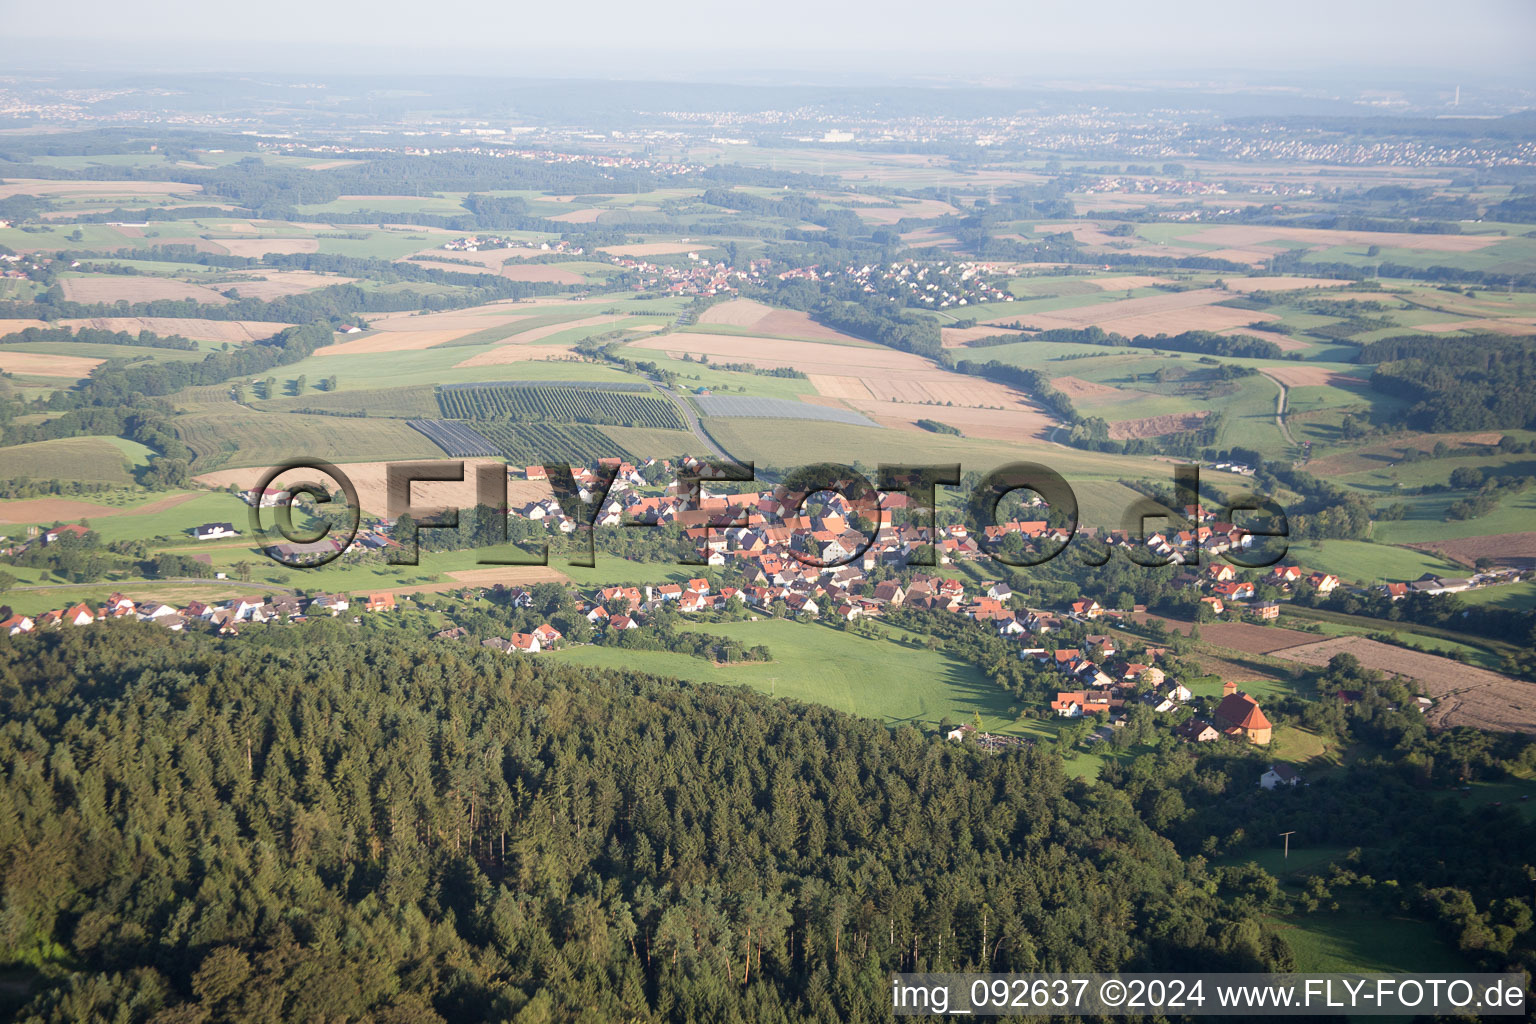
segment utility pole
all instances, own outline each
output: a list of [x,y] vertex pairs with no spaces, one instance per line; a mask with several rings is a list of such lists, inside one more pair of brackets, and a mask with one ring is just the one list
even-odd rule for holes
[[1295,833],[1295,829],[1294,830],[1279,834],[1284,838],[1284,854],[1283,859],[1288,860],[1289,837]]

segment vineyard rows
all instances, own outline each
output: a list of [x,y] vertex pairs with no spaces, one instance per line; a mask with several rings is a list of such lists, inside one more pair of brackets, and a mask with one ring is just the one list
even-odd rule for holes
[[513,385],[469,388],[443,388],[437,395],[443,417],[472,420],[505,419],[523,423],[534,422],[593,424],[685,430],[686,425],[674,404],[651,393],[585,387]]
[[633,458],[633,454],[595,427],[580,424],[562,425],[539,423],[492,423],[479,423],[476,428],[497,446],[497,453],[505,457],[511,464],[526,465],[557,461],[586,465],[607,457]]
[[472,427],[456,421],[412,419],[408,421],[409,425],[426,436],[441,448],[447,455],[460,458],[482,456],[494,456],[500,453],[496,445]]

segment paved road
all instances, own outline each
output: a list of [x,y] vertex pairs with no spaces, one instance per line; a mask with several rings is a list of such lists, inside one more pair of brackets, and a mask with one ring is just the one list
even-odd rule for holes
[[736,461],[727,453],[708,435],[690,404],[681,396],[659,384],[653,384],[655,388],[674,402],[686,420],[690,430],[714,455],[723,460],[734,462]]

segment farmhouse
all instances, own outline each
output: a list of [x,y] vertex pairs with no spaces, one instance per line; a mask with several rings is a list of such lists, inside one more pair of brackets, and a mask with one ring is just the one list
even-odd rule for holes
[[87,605],[82,602],[75,605],[65,611],[62,616],[62,620],[65,624],[79,626],[93,624],[95,617]]
[[231,523],[206,523],[193,528],[193,535],[200,540],[207,540],[238,536],[238,531],[236,531]]
[[1265,790],[1272,790],[1280,786],[1296,786],[1300,781],[1300,776],[1291,766],[1284,764],[1274,764],[1260,778],[1258,785]]
[[42,538],[44,545],[52,544],[63,537],[70,536],[79,539],[89,532],[89,527],[77,524],[69,524],[51,529],[43,533]]
[[1212,725],[1198,718],[1192,718],[1173,729],[1175,735],[1188,742],[1198,743],[1213,742],[1219,738],[1220,734]]

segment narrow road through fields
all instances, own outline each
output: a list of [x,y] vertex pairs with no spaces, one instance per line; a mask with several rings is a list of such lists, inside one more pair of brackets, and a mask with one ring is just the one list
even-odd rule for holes
[[1288,386],[1268,373],[1263,373],[1277,385],[1279,391],[1276,404],[1275,422],[1288,444],[1297,447],[1297,442],[1291,434],[1286,421],[1286,414],[1288,410]]
[[715,455],[721,459],[732,462],[736,461],[715,442],[703,427],[698,417],[691,406],[682,396],[659,384],[652,384],[656,389],[671,400],[678,408],[688,424],[689,430]]

